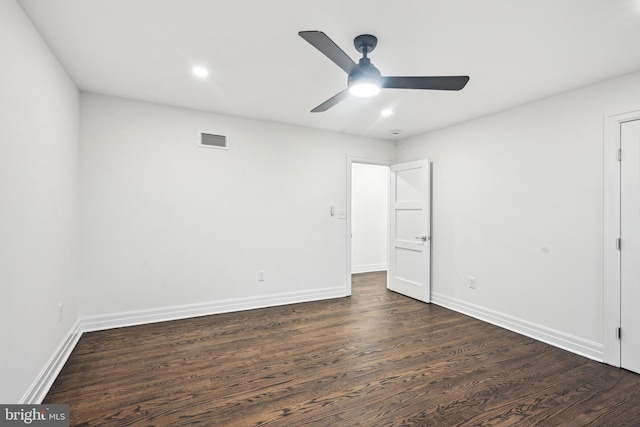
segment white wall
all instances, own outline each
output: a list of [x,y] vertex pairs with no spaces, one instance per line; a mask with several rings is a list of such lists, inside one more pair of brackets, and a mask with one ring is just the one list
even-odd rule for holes
[[353,273],[357,273],[386,270],[387,264],[388,202],[389,168],[385,166],[359,163],[352,163],[352,204],[351,208],[352,216],[352,256],[351,261]]
[[[150,104],[84,93],[81,100],[83,244],[82,261],[82,315],[92,317],[100,325],[100,316],[121,313],[122,317],[151,316],[167,308],[218,302],[233,304],[266,305],[270,302],[346,295],[346,221],[330,216],[330,205],[346,209],[347,155],[393,159],[396,150],[393,142],[359,138],[297,127]],[[196,146],[199,131],[228,135],[230,150],[207,149]],[[265,282],[257,282],[257,270],[265,270]]]
[[[640,108],[640,72],[631,75],[529,104],[487,117],[400,142],[398,146],[398,161],[427,157],[433,161],[433,292],[435,301],[505,323],[549,335],[548,340],[596,358],[601,358],[603,331],[603,116]],[[468,276],[477,277],[477,290],[468,289]]]
[[[0,64],[0,268],[0,299],[3,303],[0,312],[0,403],[19,403],[70,330],[77,318],[79,219],[79,166],[78,161],[79,95],[77,89],[50,51],[18,4],[12,0],[1,0],[0,5]],[[58,303],[63,303],[63,320],[59,322]]]

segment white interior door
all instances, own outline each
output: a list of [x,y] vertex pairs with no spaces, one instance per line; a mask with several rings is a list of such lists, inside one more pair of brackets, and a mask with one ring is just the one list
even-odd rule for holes
[[430,218],[430,162],[425,159],[391,166],[389,216],[390,224],[388,260],[388,274],[387,287],[391,290],[421,301],[430,302],[430,245],[431,241]]
[[620,225],[621,245],[620,260],[621,264],[620,321],[621,330],[620,339],[620,364],[623,368],[640,373],[640,308],[640,254],[640,120],[621,123],[621,170]]

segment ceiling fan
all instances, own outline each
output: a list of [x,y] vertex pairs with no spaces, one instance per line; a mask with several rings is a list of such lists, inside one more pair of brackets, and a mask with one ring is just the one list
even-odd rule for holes
[[310,112],[324,112],[346,98],[350,95],[362,97],[372,96],[378,93],[381,88],[407,89],[449,90],[453,91],[462,90],[469,80],[469,76],[425,76],[421,77],[407,76],[382,76],[380,72],[371,62],[367,55],[375,49],[377,42],[377,38],[369,34],[358,35],[354,40],[355,49],[364,55],[357,64],[322,31],[299,31],[299,35],[331,60],[348,74],[347,88],[316,107]]

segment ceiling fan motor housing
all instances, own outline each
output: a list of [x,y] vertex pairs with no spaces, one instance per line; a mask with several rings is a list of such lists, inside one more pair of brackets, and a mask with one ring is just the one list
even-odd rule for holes
[[379,70],[372,64],[368,58],[361,58],[358,65],[354,68],[348,76],[348,87],[357,82],[359,83],[368,82],[379,85],[381,78],[381,74]]

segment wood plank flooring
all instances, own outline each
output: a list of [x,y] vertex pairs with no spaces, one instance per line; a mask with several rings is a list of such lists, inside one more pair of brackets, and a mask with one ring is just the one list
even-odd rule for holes
[[421,303],[386,290],[384,272],[354,275],[352,297],[88,333],[83,336],[45,399],[45,403],[70,403],[71,424],[77,426],[384,426],[640,426],[640,375],[604,365],[434,305]]

